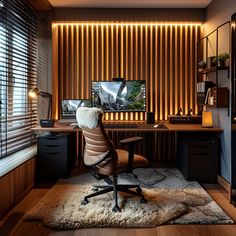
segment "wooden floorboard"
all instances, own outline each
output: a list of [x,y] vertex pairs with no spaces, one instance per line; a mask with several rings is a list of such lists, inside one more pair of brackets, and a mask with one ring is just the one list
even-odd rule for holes
[[[125,236],[184,236],[188,235],[193,236],[232,236],[236,235],[236,225],[167,225],[159,226],[155,228],[126,229],[120,228],[95,228],[74,230],[64,231],[56,231],[49,229],[45,227],[39,222],[28,222],[22,221],[16,228],[11,235],[16,236],[42,236],[46,235],[61,236],[116,236],[120,235]],[[227,193],[220,186],[216,185],[204,185],[204,187],[214,200],[236,221],[236,208],[229,204],[227,197]],[[36,204],[46,193],[49,189],[34,189],[2,220],[2,223],[6,220],[9,215],[14,212],[26,212]]]

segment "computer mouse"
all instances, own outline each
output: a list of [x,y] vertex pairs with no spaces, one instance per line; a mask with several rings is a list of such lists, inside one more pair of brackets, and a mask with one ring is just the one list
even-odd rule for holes
[[164,127],[160,124],[156,124],[155,123],[154,128],[161,128]]

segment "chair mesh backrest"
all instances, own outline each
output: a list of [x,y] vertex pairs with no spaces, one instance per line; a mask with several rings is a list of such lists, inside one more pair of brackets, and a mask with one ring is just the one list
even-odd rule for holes
[[[97,164],[98,163],[101,165],[106,164],[101,162],[104,160],[110,159],[109,160],[110,165],[112,160],[115,164],[116,162],[117,157],[114,146],[110,140],[109,139],[103,127],[102,121],[102,117],[103,115],[101,111],[98,116],[94,116],[95,118],[93,119],[98,119],[96,123],[95,121],[96,127],[92,128],[85,127],[86,125],[87,124],[81,125],[81,127],[85,141],[84,160],[85,165],[92,166]],[[84,119],[83,113],[86,117],[86,111],[92,111],[85,109],[83,112],[83,109],[77,112],[77,120],[79,125],[80,125],[80,121],[81,115]],[[80,112],[82,114],[78,115],[78,114]],[[93,108],[89,108],[87,109],[91,109]],[[96,110],[93,112],[97,112]]]

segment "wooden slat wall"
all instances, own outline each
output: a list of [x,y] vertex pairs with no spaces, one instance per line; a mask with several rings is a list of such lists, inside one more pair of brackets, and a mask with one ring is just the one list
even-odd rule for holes
[[[200,24],[185,24],[133,23],[54,23],[52,27],[53,53],[53,115],[56,120],[58,117],[58,106],[60,99],[67,98],[91,98],[91,81],[109,81],[114,77],[120,76],[128,80],[146,80],[146,88],[147,106],[146,110],[155,112],[155,120],[166,120],[168,114],[176,114],[179,107],[183,107],[183,113],[186,114],[191,107],[195,113],[197,112],[195,86],[196,47],[196,43],[200,36]],[[112,113],[106,114],[105,119],[110,120],[134,120],[141,121],[145,120],[145,112],[133,112],[131,113]]]

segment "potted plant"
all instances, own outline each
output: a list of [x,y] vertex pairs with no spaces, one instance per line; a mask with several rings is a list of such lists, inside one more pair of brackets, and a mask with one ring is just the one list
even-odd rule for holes
[[219,54],[218,59],[218,66],[223,67],[227,66],[226,65],[226,60],[231,57],[230,56],[228,53],[221,53],[223,54]]
[[[218,66],[221,67],[225,67],[226,65],[226,60],[231,57],[229,55],[228,53],[222,53],[218,55]],[[216,56],[214,59],[214,63],[216,64],[216,58],[217,60]]]

